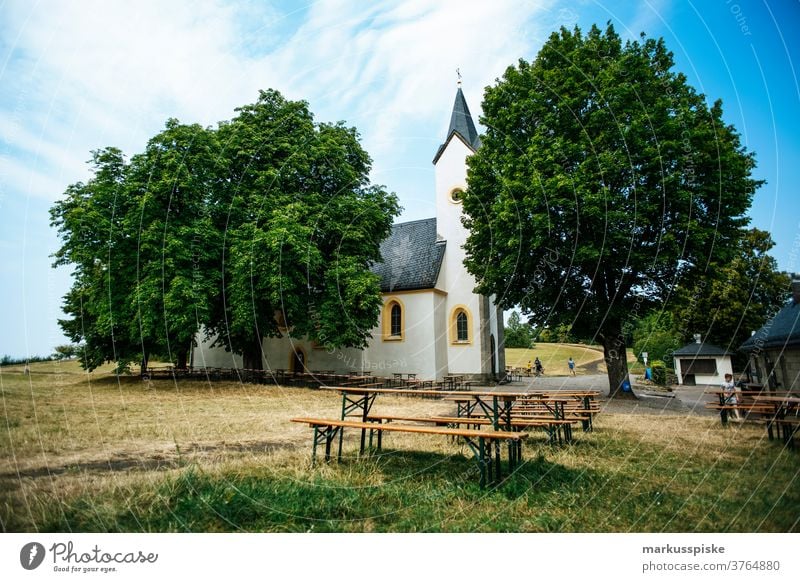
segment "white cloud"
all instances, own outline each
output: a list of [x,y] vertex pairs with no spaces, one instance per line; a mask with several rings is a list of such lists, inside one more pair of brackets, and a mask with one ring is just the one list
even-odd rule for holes
[[[390,164],[396,149],[389,137],[411,122],[442,128],[436,134],[444,134],[454,91],[456,66],[464,72],[464,88],[476,119],[483,88],[520,56],[532,56],[532,16],[545,10],[551,2],[446,2],[415,0],[367,3],[332,0],[313,3],[295,31],[282,29],[289,20],[264,4],[228,3],[217,0],[181,3],[149,0],[136,2],[78,0],[42,3],[10,2],[3,6],[3,36],[11,40],[0,81],[9,90],[0,110],[22,109],[14,118],[16,132],[0,127],[0,152],[8,155],[4,172],[8,186],[16,187],[28,180],[23,193],[50,199],[59,195],[67,184],[84,178],[90,150],[109,145],[119,146],[129,155],[141,150],[147,138],[160,129],[168,116],[209,125],[233,116],[233,108],[256,99],[258,89],[274,87],[292,98],[308,99],[319,120],[344,120],[358,126],[378,166]],[[285,40],[270,44],[272,37]]]

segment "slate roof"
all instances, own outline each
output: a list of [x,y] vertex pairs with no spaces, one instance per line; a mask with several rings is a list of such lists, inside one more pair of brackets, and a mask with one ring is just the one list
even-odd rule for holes
[[731,353],[720,347],[711,344],[694,342],[684,346],[673,352],[673,356],[684,357],[691,357],[695,358],[700,357],[712,357],[730,355]]
[[800,303],[791,300],[779,311],[772,320],[768,321],[762,328],[743,343],[740,349],[746,351],[752,351],[762,348],[766,348],[800,346]]
[[446,241],[437,240],[437,224],[436,217],[393,225],[391,233],[382,243],[380,249],[383,262],[373,265],[371,271],[381,276],[381,292],[388,292],[434,288],[439,274],[446,246]]
[[439,148],[433,160],[434,164],[438,160],[451,138],[456,134],[470,147],[474,150],[478,149],[480,145],[480,140],[463,93],[459,86],[456,96],[451,117],[450,124],[445,141]]

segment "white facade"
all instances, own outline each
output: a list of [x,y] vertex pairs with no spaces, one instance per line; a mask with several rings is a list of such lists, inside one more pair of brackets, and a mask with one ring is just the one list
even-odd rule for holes
[[[504,371],[502,311],[497,308],[492,299],[472,293],[476,283],[463,264],[465,253],[463,247],[468,234],[461,223],[462,207],[458,200],[458,191],[466,190],[466,158],[475,151],[451,120],[451,130],[435,161],[436,234],[446,245],[435,283],[426,288],[385,290],[383,294],[384,310],[379,325],[371,331],[372,338],[365,350],[347,349],[327,350],[315,348],[309,341],[289,338],[270,338],[264,340],[264,368],[294,370],[297,364],[295,353],[301,353],[305,368],[311,371],[371,371],[374,375],[391,377],[393,373],[415,373],[419,379],[437,380],[448,374],[460,374],[484,380]],[[241,358],[201,343],[193,352],[192,365],[196,367],[241,367]],[[458,114],[463,125],[465,112],[470,131],[461,130],[478,137],[459,88],[453,119]],[[397,304],[402,312],[402,333],[392,335],[389,323],[390,311]]]
[[[716,373],[692,373],[693,381],[694,385],[721,385],[724,381],[725,374],[733,374],[732,361],[730,355],[717,355],[715,356],[697,356],[695,360],[713,360],[715,363]],[[677,356],[673,358],[674,362],[674,367],[677,377],[678,384],[682,385],[686,383],[685,372],[682,368],[681,360],[687,360],[687,356],[681,357]]]

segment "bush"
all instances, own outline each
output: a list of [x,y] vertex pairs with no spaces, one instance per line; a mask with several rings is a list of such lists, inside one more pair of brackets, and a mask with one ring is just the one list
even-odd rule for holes
[[665,386],[667,382],[667,368],[665,362],[658,360],[656,360],[651,362],[650,366],[652,374],[652,381],[658,385]]

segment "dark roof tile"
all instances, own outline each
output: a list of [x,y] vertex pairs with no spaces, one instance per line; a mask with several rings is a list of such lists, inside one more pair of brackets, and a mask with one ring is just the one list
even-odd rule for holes
[[470,147],[476,151],[479,147],[481,142],[463,93],[460,86],[457,91],[452,113],[449,127],[445,141],[439,148],[433,160],[434,165],[443,152],[452,137],[456,134]]
[[722,348],[711,344],[694,342],[684,346],[673,352],[673,356],[696,357],[706,357],[730,355],[731,353]]
[[393,225],[391,235],[383,241],[380,248],[383,262],[374,265],[371,270],[381,277],[381,292],[387,292],[435,288],[444,255],[446,242],[442,240],[437,240],[437,223],[435,218],[431,218]]
[[769,321],[757,332],[745,341],[739,349],[746,351],[751,351],[762,348],[800,346],[800,305],[791,300]]

